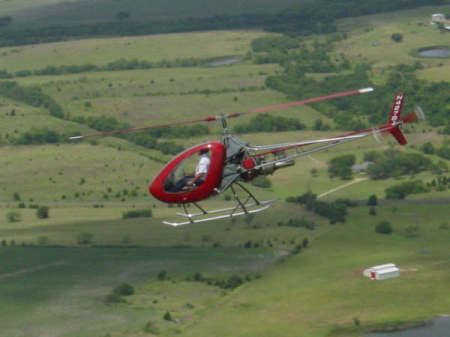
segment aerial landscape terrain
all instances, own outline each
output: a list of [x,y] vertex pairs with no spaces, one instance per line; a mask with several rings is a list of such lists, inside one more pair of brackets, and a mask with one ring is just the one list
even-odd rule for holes
[[[450,331],[450,1],[282,0],[212,1],[88,0],[0,0],[0,337],[134,337],[155,336],[362,337],[397,336],[394,332],[429,326],[440,319]],[[243,113],[260,108],[372,86],[373,92],[228,119],[228,131],[246,143],[261,145],[328,138],[387,123],[395,94],[405,93],[403,116],[422,107],[426,120],[407,124],[402,129],[408,143],[402,146],[391,136],[381,137],[375,132],[369,137],[297,158],[295,164],[244,184],[260,200],[274,200],[269,208],[259,213],[175,227],[162,223],[176,220],[182,205],[162,203],[149,193],[149,185],[167,163],[184,150],[203,142],[222,141],[223,129],[220,121],[73,140],[69,137],[130,128],[197,120],[222,114]],[[363,275],[365,268],[394,262],[400,270],[400,277],[373,281]],[[207,209],[234,208],[234,194],[228,190],[199,203]],[[443,14],[433,23],[432,14]]]

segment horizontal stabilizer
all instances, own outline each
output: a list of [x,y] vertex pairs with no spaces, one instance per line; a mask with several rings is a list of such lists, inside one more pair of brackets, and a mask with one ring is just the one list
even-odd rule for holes
[[401,131],[398,126],[394,128],[390,131],[390,132],[398,142],[399,144],[403,145],[407,144],[407,140],[406,139]]

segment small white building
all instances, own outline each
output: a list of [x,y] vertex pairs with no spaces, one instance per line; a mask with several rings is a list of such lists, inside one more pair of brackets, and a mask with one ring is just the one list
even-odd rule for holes
[[441,13],[435,13],[437,14],[432,14],[431,21],[431,23],[446,22],[446,15]]
[[360,164],[356,164],[351,167],[353,173],[358,173],[362,174],[367,173],[369,166],[373,165],[374,163],[372,162],[366,161]]
[[364,269],[363,275],[373,280],[383,280],[385,279],[399,277],[400,275],[400,270],[392,263],[387,263],[389,264],[380,265],[371,267],[365,270]]

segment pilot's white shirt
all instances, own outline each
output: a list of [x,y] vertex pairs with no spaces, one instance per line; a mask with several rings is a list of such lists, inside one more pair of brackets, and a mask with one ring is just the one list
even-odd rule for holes
[[202,173],[206,174],[208,172],[211,160],[209,156],[206,154],[204,154],[200,156],[200,159],[198,164],[195,170],[195,175]]

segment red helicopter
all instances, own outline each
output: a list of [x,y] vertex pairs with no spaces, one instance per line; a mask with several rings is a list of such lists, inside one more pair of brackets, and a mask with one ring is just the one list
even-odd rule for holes
[[[372,135],[378,139],[381,134],[391,134],[401,146],[408,142],[399,128],[404,124],[424,118],[423,111],[418,107],[404,118],[400,117],[404,101],[404,95],[400,93],[395,96],[387,124],[327,138],[259,146],[253,146],[235,137],[228,131],[226,120],[244,115],[273,110],[347,96],[371,92],[374,88],[365,88],[356,90],[257,109],[248,112],[211,116],[202,119],[151,126],[119,130],[72,137],[69,139],[79,139],[89,137],[110,135],[156,128],[205,122],[221,121],[224,131],[221,142],[207,142],[192,147],[175,156],[172,160],[165,165],[149,186],[149,191],[154,197],[163,202],[182,205],[185,213],[176,213],[186,219],[186,221],[176,222],[163,221],[167,225],[175,226],[221,219],[260,212],[270,207],[274,200],[260,201],[241,183],[250,181],[260,175],[272,174],[276,170],[294,165],[297,157],[303,156]],[[223,192],[228,189],[232,190],[236,203],[234,207],[206,211],[198,202]],[[192,204],[200,211],[196,213],[189,213],[186,204]],[[245,198],[240,199],[236,188],[240,188],[240,194],[244,193]],[[289,150],[295,151],[288,155]]]

